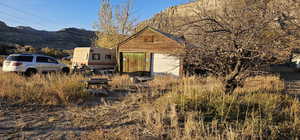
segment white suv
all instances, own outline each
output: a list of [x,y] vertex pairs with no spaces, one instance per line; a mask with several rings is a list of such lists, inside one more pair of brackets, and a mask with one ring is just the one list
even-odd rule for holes
[[18,72],[23,73],[28,76],[29,76],[36,73],[41,73],[56,72],[60,72],[69,73],[70,69],[67,66],[67,65],[60,63],[55,59],[49,56],[44,55],[32,54],[11,54],[13,55],[9,55],[3,63],[3,68],[2,68],[4,72]]

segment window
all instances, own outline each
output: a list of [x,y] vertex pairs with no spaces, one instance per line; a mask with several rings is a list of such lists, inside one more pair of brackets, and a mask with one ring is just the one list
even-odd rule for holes
[[105,58],[107,60],[111,60],[112,58],[112,56],[110,55],[106,55]]
[[48,58],[48,62],[50,63],[54,63],[58,64],[58,63],[55,59],[51,58]]
[[92,54],[92,60],[100,60],[101,59],[101,55],[99,54]]
[[15,61],[28,62],[32,62],[33,58],[33,56],[8,56],[7,60],[11,61]]
[[154,42],[154,36],[144,36],[144,42]]
[[37,57],[36,59],[36,63],[37,62],[47,63],[48,62],[48,58],[46,57]]
[[36,62],[45,63],[56,63],[57,64],[58,63],[55,59],[47,57],[38,56],[36,59]]

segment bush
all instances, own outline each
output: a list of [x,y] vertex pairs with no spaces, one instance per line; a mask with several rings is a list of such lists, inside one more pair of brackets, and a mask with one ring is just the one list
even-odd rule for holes
[[51,48],[42,48],[40,51],[40,53],[50,56],[57,58],[61,58],[68,55],[67,53],[62,50]]
[[0,67],[4,66],[3,65],[3,63],[5,59],[5,57],[1,56],[0,57]]

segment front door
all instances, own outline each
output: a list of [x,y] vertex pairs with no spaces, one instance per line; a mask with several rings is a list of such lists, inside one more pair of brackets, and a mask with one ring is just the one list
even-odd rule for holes
[[137,72],[150,72],[150,57],[145,53],[136,52],[132,53],[123,53],[123,62],[122,67],[123,65],[122,72],[128,73]]

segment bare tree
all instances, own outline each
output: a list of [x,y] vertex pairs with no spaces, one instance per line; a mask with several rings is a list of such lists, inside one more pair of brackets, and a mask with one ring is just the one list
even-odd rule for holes
[[95,45],[103,47],[111,48],[115,46],[118,42],[122,41],[128,34],[132,33],[136,25],[135,24],[137,20],[138,19],[134,18],[132,10],[133,10],[133,5],[132,0],[128,0],[123,4],[115,6],[111,6],[110,0],[102,0],[99,12],[99,20],[96,26],[97,32],[97,37],[95,40]]
[[[242,85],[245,78],[251,75],[251,72],[259,69],[269,64],[279,63],[287,60],[291,48],[290,41],[298,41],[291,35],[297,35],[299,32],[299,28],[293,28],[293,33],[283,29],[290,29],[289,27],[292,19],[296,19],[285,10],[289,9],[288,5],[280,4],[271,4],[263,0],[257,0],[238,8],[233,8],[225,5],[222,10],[217,12],[205,10],[200,8],[195,10],[197,14],[193,21],[188,22],[184,26],[185,36],[191,38],[197,46],[188,48],[186,55],[186,61],[192,65],[209,73],[223,78],[225,85],[225,93],[232,93],[238,85]],[[286,28],[282,28],[282,25],[278,23],[283,14],[286,18],[282,21]]]
[[299,48],[300,46],[300,31],[299,33],[300,27],[300,0],[291,0],[277,1],[273,0],[274,3],[271,4],[275,5],[273,4],[281,5],[285,5],[285,9],[283,10],[282,11],[277,18],[276,21],[279,25],[282,31],[291,36],[292,36],[292,40],[288,42],[290,46],[295,46]]
[[132,10],[133,8],[133,1],[131,0],[127,0],[127,2],[123,4],[116,6],[115,11],[115,16],[116,20],[117,28],[119,34],[126,35],[131,34],[136,26],[137,20],[137,18],[133,16],[134,14]]
[[112,5],[111,7],[110,0],[102,0],[101,6],[99,12],[99,30],[104,33],[107,34],[109,34],[115,31],[114,23],[113,18]]

